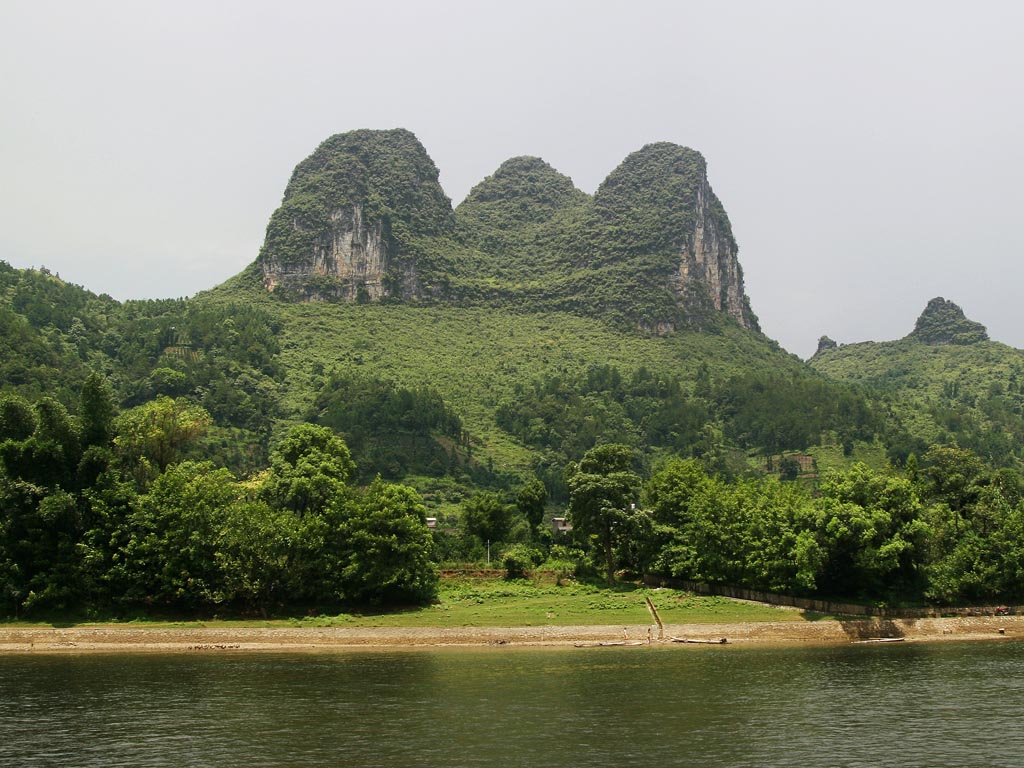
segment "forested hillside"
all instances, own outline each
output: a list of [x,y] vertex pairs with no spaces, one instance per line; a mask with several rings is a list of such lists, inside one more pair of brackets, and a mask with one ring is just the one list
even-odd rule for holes
[[[707,182],[703,157],[673,144],[651,144],[626,159],[591,198],[539,158],[514,158],[480,183],[454,212],[437,183],[437,169],[411,133],[398,131],[343,134],[329,140],[297,167],[256,262],[235,279],[190,299],[120,302],[69,284],[45,270],[18,270],[0,261],[0,605],[8,616],[43,612],[296,611],[340,604],[390,604],[431,599],[440,563],[478,563],[491,551],[513,575],[540,564],[564,576],[652,573],[815,595],[882,601],[963,601],[1024,597],[1024,503],[1021,499],[1024,428],[1024,354],[997,343],[950,302],[936,298],[904,341],[839,346],[826,340],[808,366],[760,333],[747,300],[728,217]],[[550,517],[569,516],[572,535],[553,534]]]
[[993,466],[1020,469],[1024,460],[1024,352],[990,340],[983,326],[964,317],[959,307],[938,297],[930,302],[907,338],[890,342],[869,342],[824,348],[809,361],[812,367],[836,380],[868,386],[889,401],[905,426],[910,443],[892,446],[892,457],[900,462],[911,452],[921,453],[928,445],[955,443],[976,453]]

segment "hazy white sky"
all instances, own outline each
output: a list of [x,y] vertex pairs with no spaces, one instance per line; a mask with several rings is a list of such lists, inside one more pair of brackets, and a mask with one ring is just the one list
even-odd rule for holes
[[1024,208],[1024,2],[789,1],[599,2],[393,2],[192,2],[0,0],[0,258],[18,267],[44,265],[74,283],[124,299],[190,295],[229,278],[254,259],[292,168],[329,135],[357,128],[405,127],[416,133],[440,169],[442,183],[454,204],[507,157],[538,154],[589,193],[629,153],[652,141],[671,141],[700,150],[708,160],[710,181],[731,217],[752,304],[766,333],[803,358],[810,355],[823,332],[840,342],[899,338],[909,332],[928,299],[940,295],[957,302],[997,340],[1023,348]]

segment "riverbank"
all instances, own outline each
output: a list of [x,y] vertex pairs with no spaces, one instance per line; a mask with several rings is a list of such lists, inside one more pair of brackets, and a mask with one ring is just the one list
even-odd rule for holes
[[[45,627],[0,627],[0,653],[120,652],[313,651],[354,648],[467,647],[506,646],[560,646],[624,641],[647,641],[649,633],[653,643],[658,643],[658,627],[650,625],[487,627],[342,627],[223,628],[191,627],[151,628],[126,625],[98,625],[63,628]],[[708,624],[665,624],[664,643],[673,637],[697,640],[727,640],[729,644],[743,645],[770,644],[820,644],[843,643],[885,638],[901,638],[909,642],[976,639],[1024,639],[1024,616],[908,619],[865,619],[802,621],[773,621]]]

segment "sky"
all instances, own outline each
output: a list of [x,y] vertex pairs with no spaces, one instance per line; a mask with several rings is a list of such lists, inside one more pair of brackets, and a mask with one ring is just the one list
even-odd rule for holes
[[454,204],[510,156],[539,155],[590,194],[628,154],[653,141],[668,141],[698,149],[708,161],[709,180],[730,216],[751,302],[765,333],[802,358],[810,357],[823,333],[841,343],[899,338],[909,333],[928,300],[939,295],[958,303],[998,341],[1024,348],[1024,226],[1024,44],[1024,2],[871,1],[615,1],[308,1],[0,0],[0,259],[18,267],[46,267],[64,279],[118,299],[190,296],[233,276],[255,259],[292,169],[330,135],[360,128],[409,128],[426,147]]

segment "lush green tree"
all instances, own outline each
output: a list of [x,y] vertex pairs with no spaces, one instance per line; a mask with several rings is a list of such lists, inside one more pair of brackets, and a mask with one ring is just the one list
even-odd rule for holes
[[114,422],[115,431],[114,444],[122,460],[136,478],[143,482],[166,470],[168,466],[180,459],[186,447],[206,432],[212,422],[207,410],[184,399],[160,396],[153,400],[124,412]]
[[532,527],[536,528],[543,524],[545,507],[547,499],[547,490],[543,483],[535,476],[522,486],[516,494],[516,505],[518,510],[528,521]]
[[[111,465],[96,474],[97,475],[83,490],[81,504],[85,520],[83,534],[77,548],[82,561],[82,588],[92,605],[120,604],[124,596],[132,592],[132,563],[125,561],[124,554],[133,534],[130,522],[138,511],[139,493],[136,483]],[[95,450],[95,445],[87,453]]]
[[21,441],[30,437],[36,428],[36,417],[31,404],[22,396],[15,394],[0,395],[0,441],[9,440]]
[[629,519],[638,496],[641,479],[632,469],[634,458],[633,450],[626,445],[608,444],[595,447],[585,454],[578,466],[571,466],[567,474],[570,496],[568,514],[574,530],[595,540],[601,549],[608,583],[613,583],[616,566],[615,550],[622,538],[628,535]]
[[1020,500],[1016,474],[1008,470],[1002,470],[989,478],[988,484],[974,488],[977,496],[969,506],[954,511],[947,502],[934,503],[926,513],[931,530],[927,588],[924,594],[933,601],[947,603],[1018,599],[1024,594],[1024,505]]
[[71,491],[75,484],[75,475],[81,456],[81,446],[78,426],[61,402],[49,397],[43,397],[35,403],[36,427],[31,437],[22,443],[22,452],[20,476],[50,488],[60,487]]
[[122,554],[130,598],[145,603],[194,607],[223,601],[224,591],[217,564],[216,545],[230,506],[238,500],[240,492],[230,472],[207,463],[183,462],[171,467],[157,478],[124,523],[127,528]]
[[502,552],[501,557],[502,566],[506,572],[506,578],[511,580],[525,577],[528,570],[543,562],[544,556],[541,550],[519,542],[508,547]]
[[82,441],[84,446],[106,446],[113,436],[113,423],[116,413],[116,408],[112,391],[105,378],[93,371],[84,382],[80,396],[79,415],[82,426]]
[[769,478],[726,481],[720,477],[710,477],[699,461],[674,459],[668,462],[650,478],[644,489],[644,505],[655,521],[655,537],[661,548],[656,563],[658,570],[680,578],[726,583],[771,591],[813,592],[825,559],[816,535],[817,523],[815,502],[801,486]]
[[910,481],[893,475],[875,472],[862,464],[856,464],[848,473],[828,475],[822,485],[822,499],[817,511],[817,534],[826,558],[818,587],[831,594],[882,597],[896,593],[908,593],[920,588],[920,565],[925,561],[928,526],[922,515],[922,506]]
[[288,510],[274,508],[262,500],[241,498],[226,507],[224,516],[216,538],[215,557],[226,600],[257,609],[264,616],[273,603],[286,601],[303,592],[303,585],[296,583],[297,574],[293,568],[294,550],[303,532],[303,521]]
[[624,533],[617,540],[616,560],[619,565],[643,576],[650,572],[660,552],[662,542],[658,527],[650,513],[640,508],[631,508],[625,518]]
[[924,493],[929,500],[947,504],[952,511],[962,518],[967,511],[978,499],[984,480],[984,469],[981,461],[973,452],[954,446],[933,446],[923,456],[920,474],[924,484]]
[[73,609],[80,598],[80,559],[77,547],[83,528],[83,521],[75,495],[78,465],[81,455],[78,426],[61,403],[49,397],[39,399],[29,411],[19,398],[6,398],[2,407],[8,438],[0,442],[0,529],[2,533],[0,565],[8,580],[3,590],[15,612],[40,608]]
[[58,488],[51,490],[24,480],[12,480],[0,472],[0,554],[0,603],[14,615],[38,609],[55,610],[73,610],[80,606],[79,559],[76,547],[81,531],[81,522],[73,495]]
[[288,578],[287,592],[293,600],[308,602],[336,602],[344,597],[340,562],[344,555],[344,545],[339,529],[353,494],[349,484],[356,470],[345,442],[329,428],[310,424],[302,424],[294,426],[272,452],[270,469],[261,477],[257,494],[273,510],[286,512],[294,518],[286,524],[290,543],[286,550],[285,568]]
[[438,574],[430,558],[432,547],[431,535],[426,525],[426,511],[421,498],[411,487],[386,483],[378,478],[346,507],[338,532],[341,544],[340,578],[345,598],[363,603],[382,604],[402,604],[427,602],[436,595]]
[[290,510],[300,516],[323,514],[346,493],[347,485],[355,474],[355,466],[345,442],[329,428],[310,424],[301,424],[292,428],[272,453],[270,470],[265,477],[261,490],[261,496],[274,506]]
[[709,477],[697,460],[673,460],[652,477],[645,488],[645,502],[665,541],[659,559],[659,568],[679,578],[716,582],[742,583],[744,553],[742,549],[741,524],[736,496],[724,480]]
[[315,399],[310,420],[329,427],[343,435],[358,464],[360,478],[369,481],[378,474],[388,477],[400,477],[409,474],[443,475],[451,469],[451,455],[437,438],[442,434],[458,444],[463,438],[461,422],[436,391],[425,387],[404,389],[392,382],[351,374],[333,373]]
[[462,527],[468,535],[478,537],[481,541],[494,543],[504,541],[509,533],[512,522],[512,510],[500,494],[493,492],[479,492],[464,501],[462,505]]
[[967,524],[947,504],[939,503],[931,506],[927,512],[927,519],[932,530],[930,560],[928,567],[928,582],[924,595],[930,600],[943,604],[989,600],[999,595],[999,588],[1004,582],[1001,562],[990,535],[972,524],[984,520],[982,515],[974,516]]
[[780,482],[774,478],[738,480],[732,489],[740,516],[739,551],[743,552],[742,581],[757,589],[781,592],[807,592],[815,589],[822,566],[822,553],[812,529],[814,502],[809,493],[799,484]]

